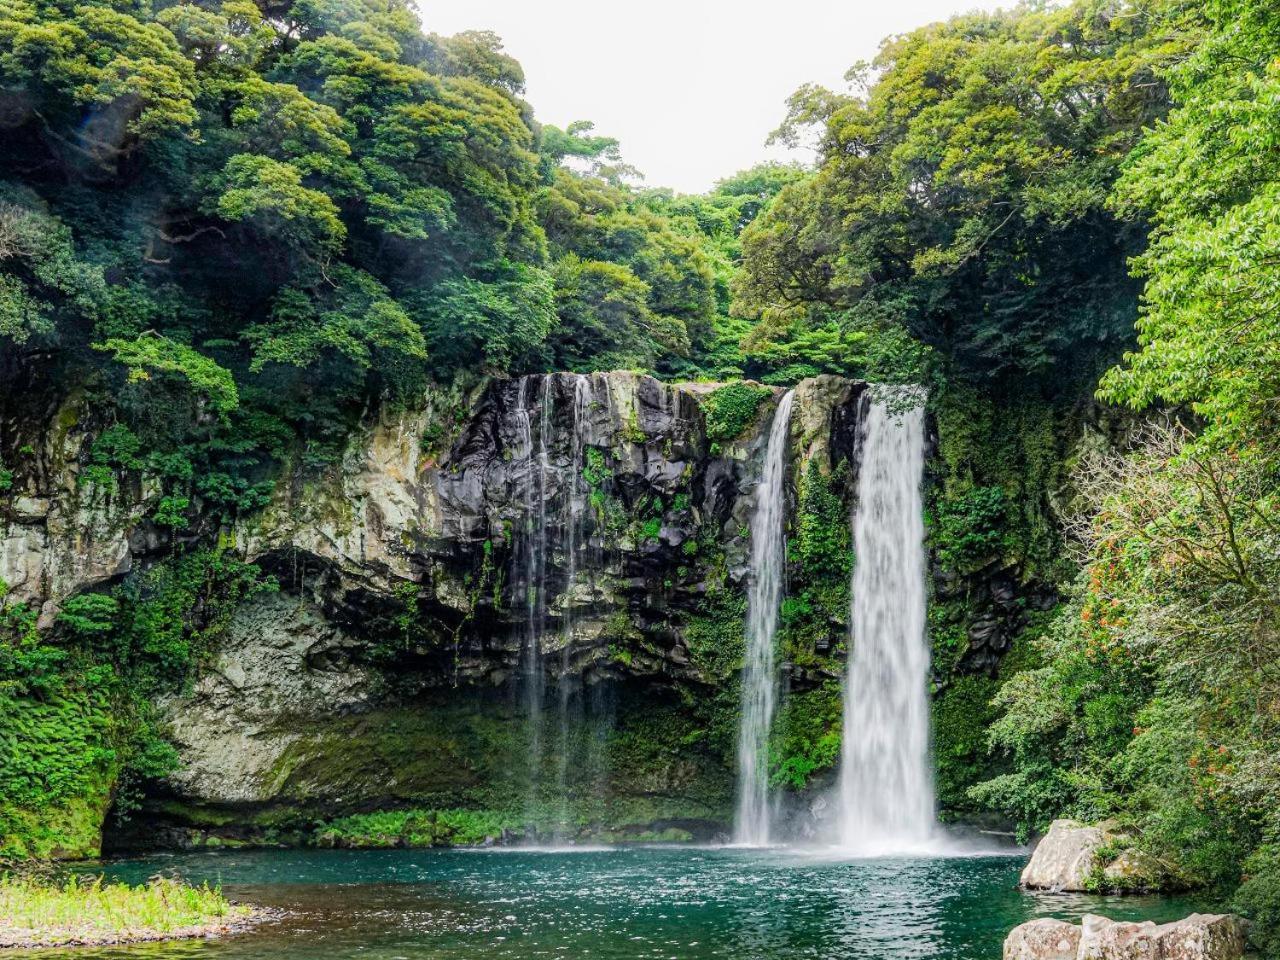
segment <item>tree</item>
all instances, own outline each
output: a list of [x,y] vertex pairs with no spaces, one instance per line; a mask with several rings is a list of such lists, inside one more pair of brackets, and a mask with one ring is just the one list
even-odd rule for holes
[[734,299],[736,312],[761,319],[775,313],[801,316],[815,304],[835,308],[854,326],[886,315],[971,377],[1035,375],[1067,361],[1089,372],[1088,353],[1110,355],[1129,337],[1138,291],[1123,264],[1140,246],[1142,233],[1110,215],[1105,198],[1124,158],[1142,131],[1166,109],[1165,89],[1156,68],[1182,51],[1188,42],[1160,0],[1117,4],[1089,1],[1058,9],[1024,6],[1003,13],[967,15],[886,42],[875,63],[879,78],[859,95],[805,88],[795,96],[779,137],[792,140],[817,127],[822,158],[815,176],[783,188],[776,203],[744,232],[745,268]]

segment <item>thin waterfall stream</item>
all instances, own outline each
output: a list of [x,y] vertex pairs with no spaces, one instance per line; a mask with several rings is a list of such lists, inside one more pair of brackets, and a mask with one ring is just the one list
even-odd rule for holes
[[921,483],[923,471],[924,425],[923,400],[918,391],[901,391],[872,399],[864,419],[857,505],[853,523],[855,553],[850,630],[851,656],[846,677],[838,834],[839,846],[861,855],[925,852],[937,838],[929,749],[930,727],[927,681],[929,650],[926,629],[926,570]]
[[548,420],[548,395],[546,382],[540,384],[539,396],[541,407],[538,428],[535,433],[529,402],[530,385],[538,378],[526,376],[518,380],[515,414],[520,447],[519,455],[526,463],[523,510],[525,526],[525,545],[520,582],[524,593],[526,609],[526,634],[523,653],[522,676],[529,730],[527,817],[536,819],[539,804],[538,789],[542,759],[542,721],[545,675],[542,659],[541,641],[545,626],[545,587],[547,532],[545,500],[547,476],[546,424]]
[[[580,679],[572,676],[572,649],[575,623],[574,612],[579,573],[578,554],[586,542],[586,492],[583,481],[583,473],[589,410],[593,395],[593,384],[590,375],[577,374],[574,378],[569,472],[565,484],[565,585],[562,616],[560,662],[557,680],[559,721],[559,739],[556,769],[558,806],[557,821],[557,839],[570,820],[569,771],[573,749],[571,721],[585,722],[585,686]],[[576,716],[571,716],[576,705]]]
[[789,433],[793,395],[789,390],[779,402],[770,430],[760,484],[757,489],[750,530],[752,580],[748,599],[747,646],[742,681],[743,688],[738,750],[738,803],[735,821],[735,842],[763,846],[771,839],[772,805],[768,781],[767,747],[776,707],[778,682],[776,663],[775,640],[782,596],[785,561],[786,478],[790,452]]
[[[587,492],[583,477],[595,383],[589,374],[526,375],[518,382],[514,414],[518,440],[518,456],[526,462],[523,495],[525,541],[514,580],[523,591],[526,610],[521,676],[530,741],[527,775],[526,821],[540,830],[550,817],[552,843],[567,842],[572,815],[570,771],[576,767],[599,780],[604,764],[594,736],[580,737],[574,733],[588,724],[586,684],[575,674],[572,656],[576,622],[577,593],[601,559],[591,551],[587,533]],[[558,378],[572,377],[568,457],[557,456],[553,441],[557,430],[556,391]],[[546,690],[552,678],[556,687],[556,737],[548,744]],[[563,588],[556,599],[558,554],[563,554]],[[553,662],[546,656],[558,644],[559,657]],[[600,711],[606,718],[598,725],[607,730],[607,709]],[[554,782],[547,780],[548,766],[554,770]]]

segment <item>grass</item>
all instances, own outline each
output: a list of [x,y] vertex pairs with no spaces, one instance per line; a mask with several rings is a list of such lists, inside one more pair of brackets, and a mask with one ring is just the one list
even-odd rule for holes
[[230,903],[216,887],[188,885],[176,879],[157,878],[138,886],[106,881],[101,877],[72,877],[62,882],[12,875],[0,877],[0,947],[36,947],[122,943],[185,937],[205,936],[238,928],[256,917],[253,908]]
[[351,815],[328,823],[317,830],[316,841],[319,845],[358,848],[454,846],[470,846],[482,844],[488,839],[500,837],[505,829],[515,829],[519,826],[517,818],[490,811],[453,810],[404,810]]

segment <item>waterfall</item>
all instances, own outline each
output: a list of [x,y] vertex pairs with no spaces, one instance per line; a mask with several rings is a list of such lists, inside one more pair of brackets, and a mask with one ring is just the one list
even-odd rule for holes
[[840,846],[869,856],[927,849],[936,832],[929,754],[928,649],[925,616],[925,562],[921,486],[924,444],[922,399],[917,391],[901,391],[882,398],[873,398],[864,421],[857,507],[853,524],[855,550],[850,631],[851,656],[846,677],[841,775]]
[[[573,675],[572,647],[575,628],[574,603],[579,584],[595,564],[587,538],[587,491],[583,476],[595,387],[590,374],[529,375],[518,380],[513,418],[516,426],[516,457],[524,463],[522,494],[524,540],[513,570],[512,584],[524,595],[525,625],[521,654],[520,676],[529,733],[526,808],[526,821],[535,827],[553,818],[552,841],[562,840],[571,812],[569,774],[583,751],[574,742],[574,731],[587,722],[582,681]],[[572,376],[571,424],[563,424],[556,408],[557,388]],[[557,693],[554,717],[549,717],[545,699],[551,670]],[[568,459],[557,455],[556,436],[568,435]],[[545,743],[549,719],[556,721],[554,742]],[[556,567],[563,555],[563,588],[557,598],[555,591],[561,581]],[[558,649],[557,661],[546,655]],[[545,776],[552,769],[554,781]]]
[[523,681],[530,736],[528,763],[529,794],[527,803],[529,816],[536,816],[538,801],[537,791],[542,755],[542,703],[545,679],[541,653],[541,640],[545,627],[545,584],[547,539],[545,493],[547,482],[547,424],[549,420],[549,392],[544,379],[540,392],[541,413],[536,439],[529,407],[529,388],[535,377],[525,376],[518,381],[516,407],[514,413],[520,445],[519,455],[526,463],[524,491],[525,546],[520,584],[524,592],[526,608],[526,632],[522,662]]
[[[565,589],[563,609],[561,613],[561,644],[558,680],[559,741],[557,761],[558,831],[568,822],[570,815],[568,775],[573,746],[572,739],[572,720],[585,721],[583,685],[572,677],[571,651],[574,633],[574,603],[579,571],[578,554],[586,539],[586,492],[583,476],[590,407],[593,397],[593,383],[590,375],[577,374],[574,380],[569,471],[565,485]],[[575,690],[579,696],[574,700]]]
[[772,421],[761,478],[756,494],[750,529],[752,579],[748,603],[747,646],[742,681],[743,686],[738,751],[738,805],[735,823],[735,841],[760,846],[770,841],[771,802],[768,786],[767,746],[777,700],[776,659],[774,645],[782,593],[785,557],[785,485],[789,454],[789,430],[793,393],[788,391],[780,402]]

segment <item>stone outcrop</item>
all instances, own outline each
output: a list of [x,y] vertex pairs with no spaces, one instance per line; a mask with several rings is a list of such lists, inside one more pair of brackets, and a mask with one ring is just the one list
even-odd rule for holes
[[1120,922],[1096,915],[1085,915],[1080,926],[1049,919],[1033,920],[1014,929],[1005,940],[1003,960],[1238,960],[1245,955],[1245,925],[1239,918],[1228,915],[1193,914],[1181,920],[1165,924]]
[[1126,847],[1102,871],[1101,887],[1110,892],[1150,892],[1179,888],[1180,884],[1176,872],[1157,858],[1143,851]]
[[1027,889],[1073,892],[1148,892],[1177,887],[1176,874],[1156,858],[1132,846],[1134,839],[1111,820],[1090,826],[1071,820],[1056,820],[1037,845],[1029,862],[1021,874],[1020,884]]
[[1038,918],[1016,927],[1005,940],[1003,951],[1003,960],[1076,960],[1082,932],[1079,925],[1051,918]]
[[1038,843],[1029,862],[1021,874],[1020,882],[1023,887],[1033,889],[1080,892],[1090,889],[1090,877],[1103,866],[1099,861],[1099,855],[1110,842],[1110,831],[1107,825],[1087,825],[1064,819],[1054,821],[1048,832]]
[[127,477],[89,472],[92,442],[104,427],[80,393],[56,401],[37,394],[26,397],[27,404],[11,412],[0,425],[15,451],[8,459],[9,467],[22,466],[22,481],[0,499],[0,577],[10,601],[29,603],[40,610],[40,626],[49,627],[61,601],[74,593],[119,579],[133,569],[137,558],[154,552],[160,546],[142,521],[159,496],[159,484],[138,476]]
[[[572,673],[597,679],[625,674],[697,679],[698,667],[683,641],[681,622],[716,585],[708,581],[713,554],[721,556],[730,584],[746,575],[745,531],[770,402],[744,436],[710,453],[702,409],[706,385],[673,385],[621,371],[594,375],[559,374],[492,383],[467,400],[471,413],[441,450],[424,449],[423,438],[441,417],[439,409],[385,411],[351,443],[340,467],[318,478],[300,476],[279,486],[275,503],[236,531],[247,557],[265,565],[295,588],[313,593],[329,618],[369,633],[401,614],[406,596],[413,595],[414,648],[422,663],[448,679],[499,687],[515,675],[529,623],[528,593],[535,588],[544,653],[568,658]],[[827,458],[831,433],[841,431],[862,385],[833,378],[813,380],[813,403],[800,406],[814,436],[812,457]],[[633,646],[626,668],[601,652],[623,639]],[[530,570],[531,541],[538,543]]]
[[371,695],[376,688],[374,672],[358,663],[359,639],[327,622],[312,603],[300,597],[270,593],[251,598],[236,614],[213,664],[207,668],[191,692],[162,705],[170,720],[169,729],[184,761],[169,783],[180,794],[219,804],[265,803],[288,789],[291,771],[285,757],[319,724],[370,706]]

